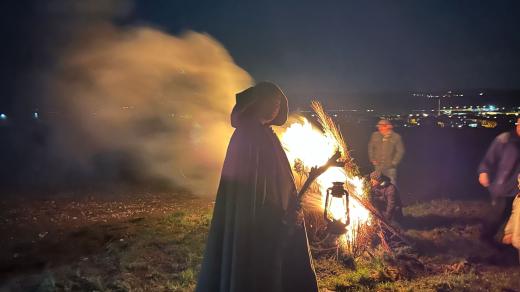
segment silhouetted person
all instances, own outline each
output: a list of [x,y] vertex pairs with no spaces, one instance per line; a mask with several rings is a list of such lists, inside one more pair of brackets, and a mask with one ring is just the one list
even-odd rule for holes
[[[290,166],[285,153],[270,125],[283,125],[287,119],[288,106],[286,97],[277,85],[267,82],[262,82],[236,95],[236,104],[231,114],[231,125],[236,128],[228,147],[216,199],[214,211],[196,291],[202,292],[301,291],[318,291],[316,276],[311,261],[305,227],[301,212],[296,211],[296,190]],[[289,228],[293,228],[294,232],[289,232]]]
[[520,118],[519,118],[515,129],[509,132],[502,133],[495,138],[491,144],[478,168],[479,176],[479,183],[483,186],[487,188],[491,196],[492,207],[492,211],[489,215],[489,221],[484,227],[482,234],[482,239],[493,243],[495,235],[499,232],[501,227],[511,213],[512,203],[517,191],[517,185],[516,183],[517,177],[520,172]]
[[373,133],[369,142],[368,149],[368,154],[375,171],[378,171],[389,178],[394,185],[396,185],[397,175],[397,168],[404,154],[405,149],[400,135],[394,132],[392,124],[387,119],[381,119],[377,125],[378,131]]

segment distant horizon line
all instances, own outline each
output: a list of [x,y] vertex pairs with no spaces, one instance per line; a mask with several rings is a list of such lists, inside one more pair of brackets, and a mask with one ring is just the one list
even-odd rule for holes
[[[441,93],[447,93],[451,91],[464,92],[471,92],[477,93],[482,91],[492,93],[520,93],[520,88],[494,88],[491,87],[487,88],[457,88],[435,89],[404,89],[396,90],[398,89],[378,90],[362,90],[332,91],[315,91],[310,94],[317,95],[323,94],[326,95],[351,94],[377,94],[400,93]],[[304,94],[301,92],[293,91],[293,94]],[[310,93],[304,93],[308,95]]]

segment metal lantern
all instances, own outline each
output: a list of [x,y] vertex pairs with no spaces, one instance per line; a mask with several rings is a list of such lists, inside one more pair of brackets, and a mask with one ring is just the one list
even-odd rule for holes
[[346,233],[350,218],[349,217],[349,196],[347,191],[343,188],[344,182],[333,182],[333,186],[327,189],[326,196],[324,214],[324,219],[328,222],[327,227],[327,231],[332,234],[338,234],[338,235]]

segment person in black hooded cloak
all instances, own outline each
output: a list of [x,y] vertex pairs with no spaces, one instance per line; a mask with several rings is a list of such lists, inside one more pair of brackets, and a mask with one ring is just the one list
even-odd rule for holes
[[271,128],[271,125],[282,125],[287,121],[288,105],[287,98],[278,86],[269,82],[262,82],[236,95],[236,103],[231,114],[231,124],[235,129],[228,147],[223,167],[205,252],[198,280],[196,292],[237,292],[318,291],[317,281],[311,259],[303,217],[297,206],[297,192],[289,162],[278,138]]

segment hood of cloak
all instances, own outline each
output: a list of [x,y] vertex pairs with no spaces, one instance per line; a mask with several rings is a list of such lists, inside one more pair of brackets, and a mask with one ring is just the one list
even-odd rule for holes
[[231,114],[231,125],[236,128],[250,121],[258,107],[254,105],[264,102],[274,96],[278,96],[280,99],[280,109],[277,116],[270,122],[266,124],[269,125],[281,126],[287,121],[288,115],[288,101],[286,96],[280,88],[280,87],[273,83],[268,81],[263,81],[237,94],[236,95],[236,103]]

